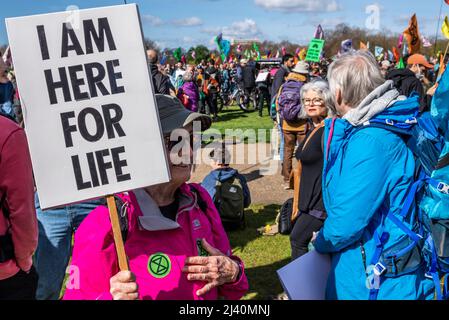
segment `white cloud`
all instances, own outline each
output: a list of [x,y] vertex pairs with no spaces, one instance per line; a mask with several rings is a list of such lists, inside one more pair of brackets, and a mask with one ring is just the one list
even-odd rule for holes
[[162,19],[156,16],[150,15],[146,14],[148,15],[142,15],[142,21],[143,23],[147,23],[151,25],[152,26],[159,26],[163,24],[163,23]]
[[282,11],[287,12],[333,12],[337,11],[341,8],[336,0],[278,0],[254,0],[255,4],[262,7],[266,9],[270,9]]
[[188,18],[176,20],[173,21],[174,24],[180,26],[189,26],[187,27],[194,26],[199,26],[203,24],[202,20],[200,18],[196,17],[190,17]]
[[222,32],[224,38],[238,39],[247,38],[256,38],[262,34],[256,22],[252,19],[246,18],[245,20],[233,22],[230,26],[218,27],[211,27],[202,29],[202,32],[213,35],[217,35]]

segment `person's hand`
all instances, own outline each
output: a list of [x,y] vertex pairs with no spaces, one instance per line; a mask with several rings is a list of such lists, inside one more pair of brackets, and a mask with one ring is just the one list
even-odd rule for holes
[[213,247],[203,238],[202,243],[204,249],[211,255],[207,257],[198,256],[192,257],[188,257],[185,262],[183,272],[187,273],[187,279],[191,281],[203,281],[208,283],[203,288],[197,291],[197,295],[200,296],[208,292],[212,289],[227,283],[231,283],[236,281],[239,273],[239,267],[238,263],[222,253],[217,249]]
[[430,90],[427,91],[427,95],[433,96],[434,95],[436,90],[438,86],[436,83],[435,85],[428,89]]
[[135,276],[132,272],[128,271],[121,271],[110,279],[110,292],[114,300],[137,300],[139,296],[138,293],[138,287]]

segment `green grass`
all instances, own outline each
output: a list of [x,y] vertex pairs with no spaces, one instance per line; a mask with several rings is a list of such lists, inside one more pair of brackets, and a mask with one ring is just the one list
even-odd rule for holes
[[[266,129],[266,142],[269,143],[271,136],[269,129],[273,129],[273,122],[267,114],[267,110],[264,109],[263,117],[259,117],[258,111],[250,112],[248,113],[243,111],[237,106],[229,106],[228,108],[224,107],[222,111],[218,114],[218,121],[213,123],[211,129],[218,129],[223,136],[225,133],[226,129],[240,129],[244,131],[248,129],[252,129],[256,131],[257,142],[259,142],[258,129]],[[204,133],[206,134],[212,132],[209,130]],[[245,139],[245,142],[248,142],[248,139]]]
[[246,216],[247,226],[245,230],[232,231],[228,232],[231,244],[235,255],[239,256],[244,261],[246,274],[249,282],[249,290],[243,299],[248,300],[263,300],[281,293],[283,290],[278,278],[276,271],[290,262],[291,256],[289,237],[280,235],[270,236],[263,236],[258,233],[257,229],[268,224],[273,224],[280,206],[276,205],[263,206],[261,205],[252,205],[246,212]]

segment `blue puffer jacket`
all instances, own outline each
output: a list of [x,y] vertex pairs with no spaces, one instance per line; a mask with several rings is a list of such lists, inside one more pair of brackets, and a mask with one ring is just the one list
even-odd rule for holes
[[[370,291],[367,286],[361,243],[365,249],[366,265],[370,265],[376,246],[373,235],[374,230],[387,232],[389,237],[385,245],[385,250],[398,243],[406,235],[391,221],[387,218],[382,229],[380,221],[383,213],[390,212],[397,216],[401,209],[408,190],[412,184],[415,166],[413,155],[399,136],[384,129],[370,127],[358,130],[346,120],[337,118],[332,126],[332,120],[326,120],[325,137],[324,145],[328,151],[325,157],[323,179],[323,197],[328,217],[314,244],[316,250],[322,253],[332,253],[332,266],[327,285],[326,299],[369,299]],[[433,283],[424,276],[424,267],[416,271],[397,277],[387,278],[381,283],[377,299],[433,299]],[[398,100],[390,107],[385,106],[385,110],[373,117],[381,119],[386,117],[403,121],[413,116],[420,105],[416,97],[405,100]]]

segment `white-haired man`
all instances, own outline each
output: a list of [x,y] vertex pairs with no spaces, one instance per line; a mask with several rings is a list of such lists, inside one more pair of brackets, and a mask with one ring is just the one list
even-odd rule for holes
[[328,76],[331,91],[334,96],[337,111],[343,118],[326,121],[324,148],[325,156],[323,183],[323,198],[328,217],[316,238],[314,245],[318,252],[332,254],[332,265],[327,286],[326,299],[433,299],[433,282],[425,278],[425,273],[418,246],[412,246],[410,250],[400,255],[393,254],[412,242],[408,235],[400,228],[401,223],[406,223],[405,218],[399,215],[409,190],[414,180],[415,163],[413,155],[399,135],[385,129],[372,126],[360,127],[376,120],[404,122],[415,114],[419,107],[419,98],[405,98],[395,89],[392,81],[385,81],[374,57],[367,51],[359,51],[343,55],[330,66]]

